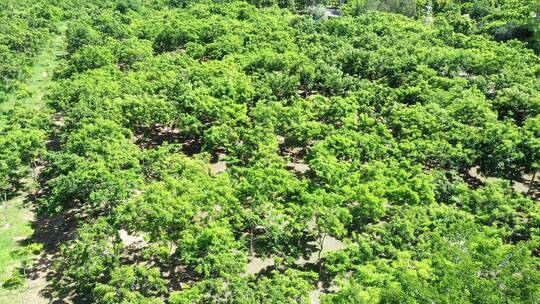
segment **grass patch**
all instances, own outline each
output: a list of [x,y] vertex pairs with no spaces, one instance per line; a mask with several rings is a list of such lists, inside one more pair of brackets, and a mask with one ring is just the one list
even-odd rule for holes
[[20,259],[12,254],[13,252],[21,247],[21,241],[29,237],[32,233],[31,224],[29,220],[32,214],[28,207],[23,203],[24,196],[21,195],[8,202],[8,227],[3,217],[0,222],[0,282],[3,282],[20,263]]

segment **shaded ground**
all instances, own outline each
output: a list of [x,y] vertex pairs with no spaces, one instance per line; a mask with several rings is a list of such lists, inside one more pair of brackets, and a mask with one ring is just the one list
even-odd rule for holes
[[[527,195],[536,200],[540,199],[540,184],[538,180],[538,175],[534,181],[534,185],[531,186],[532,175],[524,174],[520,180],[514,181],[512,183],[512,189],[516,192]],[[497,178],[483,176],[479,171],[478,167],[473,167],[468,172],[472,180],[467,182],[472,183],[482,184],[489,180],[497,180]]]
[[330,8],[325,8],[325,9],[324,13],[325,17],[341,17],[342,15],[342,13],[340,9]]
[[[263,274],[269,274],[274,268],[274,260],[270,258],[250,257],[245,274],[243,275],[253,275],[257,276]],[[321,277],[316,285],[316,289],[312,290],[309,294],[310,301],[312,304],[316,304],[320,303],[320,295],[332,290],[332,282],[330,282],[325,278]],[[345,249],[346,245],[339,240],[328,235],[323,242],[323,249],[321,252],[321,258],[324,258],[328,253]],[[301,258],[296,261],[297,267],[318,272],[320,260],[318,258],[318,252],[313,252],[307,261]]]

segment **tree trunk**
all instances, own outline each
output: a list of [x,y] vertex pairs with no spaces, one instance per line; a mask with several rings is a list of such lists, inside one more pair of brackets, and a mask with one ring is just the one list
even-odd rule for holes
[[27,262],[25,259],[22,263],[23,277],[26,278],[26,274]]
[[7,196],[5,192],[2,197],[3,211],[4,216],[6,225],[10,224],[8,222],[7,205]]
[[37,164],[36,166],[35,161],[32,161],[30,164],[32,171],[32,175],[34,183],[37,183]]
[[529,187],[527,192],[525,193],[528,194],[531,192],[531,191],[534,184],[535,177],[536,175],[536,170],[533,174],[529,183]]
[[323,233],[321,239],[319,243],[320,247],[320,248],[318,252],[318,260],[320,260],[323,249],[325,239],[326,239],[327,234],[325,233]]
[[253,241],[254,235],[253,237],[254,229],[252,226],[250,229],[250,255],[253,256],[254,254],[253,242],[254,240]]
[[[177,267],[176,259],[173,258],[173,254],[172,254],[167,258],[169,259],[169,276],[170,280],[174,280],[172,279],[176,277],[176,265]],[[174,244],[173,240],[172,242],[171,240],[169,243],[169,249],[171,253],[172,253]]]
[[317,265],[318,263],[318,269],[319,275],[322,271],[323,264],[321,261],[321,256],[324,246],[324,242],[326,238],[327,234],[325,233],[323,233],[319,243],[320,248],[318,252]]

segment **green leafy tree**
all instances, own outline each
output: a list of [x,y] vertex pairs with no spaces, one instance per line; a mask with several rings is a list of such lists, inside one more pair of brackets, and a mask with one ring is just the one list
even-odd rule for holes
[[111,274],[111,278],[107,284],[98,283],[92,292],[96,298],[96,303],[133,303],[158,304],[163,302],[158,296],[166,291],[165,282],[160,276],[158,268],[148,268],[142,265],[135,265],[133,266],[121,266],[115,269]]

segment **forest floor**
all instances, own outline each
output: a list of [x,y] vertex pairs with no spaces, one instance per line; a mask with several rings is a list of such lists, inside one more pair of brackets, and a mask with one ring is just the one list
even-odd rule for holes
[[[16,196],[8,202],[9,224],[0,226],[0,282],[7,278],[20,264],[20,260],[11,254],[25,244],[32,241],[34,232],[32,228],[36,222],[33,206],[28,203],[32,198],[37,185],[31,178],[27,178],[22,181],[23,187]],[[43,99],[48,86],[52,83],[53,72],[58,64],[58,59],[63,53],[65,49],[65,41],[64,36],[66,25],[62,23],[58,25],[58,33],[53,34],[41,54],[37,57],[30,76],[26,82],[27,97],[21,99],[14,96],[4,103],[0,104],[0,112],[4,113],[21,104],[39,109],[45,107]],[[31,304],[49,303],[39,292],[46,286],[45,271],[32,273],[24,286],[22,290],[10,291],[0,287],[0,304],[33,303]],[[48,265],[48,260],[43,253],[38,259],[38,265]],[[0,125],[6,123],[0,119]]]

